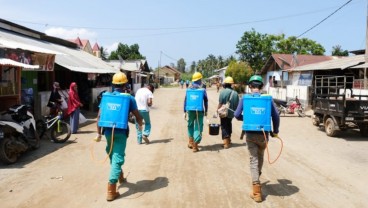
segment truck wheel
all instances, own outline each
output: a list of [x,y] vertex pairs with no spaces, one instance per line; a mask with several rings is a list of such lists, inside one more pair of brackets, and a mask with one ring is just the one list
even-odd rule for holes
[[325,131],[328,136],[332,137],[336,135],[337,134],[337,130],[335,130],[335,125],[336,127],[334,120],[332,118],[328,118],[325,122]]
[[364,136],[368,136],[368,124],[364,125],[365,124],[361,124],[359,127],[361,135]]

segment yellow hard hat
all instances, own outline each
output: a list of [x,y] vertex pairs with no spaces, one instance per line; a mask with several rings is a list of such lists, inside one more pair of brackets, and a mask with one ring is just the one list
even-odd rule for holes
[[199,72],[195,72],[192,77],[192,81],[196,81],[202,79],[202,74]]
[[225,78],[224,83],[229,84],[234,84],[234,81],[232,77],[229,76]]
[[128,80],[125,74],[121,72],[119,72],[115,74],[114,75],[112,79],[112,84],[124,84],[128,82]]

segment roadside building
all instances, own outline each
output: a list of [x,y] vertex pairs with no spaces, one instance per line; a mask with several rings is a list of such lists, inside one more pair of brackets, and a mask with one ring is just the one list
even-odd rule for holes
[[296,71],[295,68],[311,64],[318,63],[331,60],[339,59],[340,57],[333,56],[313,55],[305,55],[283,54],[272,54],[268,59],[265,64],[260,71],[263,77],[265,85],[263,89],[267,93],[271,95],[276,99],[287,101],[297,96],[302,103],[306,105],[310,102],[310,93],[312,82],[312,76],[311,72],[307,71],[301,73],[300,71]]
[[[26,68],[22,68],[19,77],[15,81],[20,84],[19,89],[32,89],[33,92],[34,104],[32,108],[36,117],[46,114],[48,109],[46,105],[53,81],[58,81],[62,89],[62,94],[67,95],[66,91],[71,82],[77,82],[78,86],[81,86],[80,92],[80,96],[85,104],[85,109],[90,111],[94,99],[93,92],[94,87],[88,77],[88,73],[97,74],[116,73],[115,69],[100,59],[80,49],[78,45],[69,41],[47,35],[8,21],[0,19],[0,48],[7,49],[21,49],[28,53],[33,66],[38,64],[39,68],[30,70]],[[20,97],[14,102],[19,104],[21,101]],[[10,54],[9,57],[15,57],[15,54]],[[5,98],[8,100],[11,98]]]
[[166,84],[171,84],[179,81],[182,73],[175,68],[167,65],[165,66],[160,68],[154,72],[155,76],[157,80],[161,85]]

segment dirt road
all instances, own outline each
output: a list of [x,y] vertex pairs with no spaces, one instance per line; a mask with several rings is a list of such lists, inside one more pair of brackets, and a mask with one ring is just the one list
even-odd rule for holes
[[[93,143],[92,139],[95,135],[95,122],[91,121],[80,129],[80,133],[75,135],[65,144],[56,144],[44,140],[40,149],[23,155],[18,163],[8,166],[0,163],[0,208],[25,207],[86,207],[90,208],[115,207],[242,207],[368,207],[368,198],[366,193],[368,165],[368,138],[361,137],[358,132],[348,131],[336,138],[327,137],[325,133],[312,125],[310,118],[302,118],[291,116],[281,118],[280,136],[284,142],[283,152],[279,160],[274,164],[265,163],[262,177],[264,202],[257,204],[249,198],[250,185],[249,156],[243,140],[239,140],[241,122],[233,120],[233,147],[226,150],[222,149],[220,136],[208,136],[208,126],[204,130],[204,137],[198,153],[193,153],[187,147],[186,123],[183,117],[183,102],[185,90],[178,88],[162,88],[155,91],[154,106],[151,111],[153,130],[150,145],[138,145],[135,138],[136,134],[132,125],[126,153],[126,161],[124,168],[128,182],[119,187],[121,197],[112,202],[105,202],[109,168],[109,162],[101,163],[105,156],[104,149],[107,142]],[[213,114],[217,105],[218,95],[215,88],[208,88],[210,115]],[[271,139],[269,145],[270,156],[273,160],[280,148],[279,140]],[[97,162],[92,159],[90,147],[94,147],[93,154]]]

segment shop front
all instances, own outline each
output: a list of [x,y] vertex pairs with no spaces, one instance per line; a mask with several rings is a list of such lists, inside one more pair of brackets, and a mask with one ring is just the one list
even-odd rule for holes
[[37,75],[39,71],[53,71],[55,55],[53,54],[45,54],[26,50],[10,48],[0,48],[0,101],[3,105],[0,105],[0,111],[5,111],[11,106],[18,104],[25,104],[31,112],[34,112],[35,102],[34,102],[38,89],[38,82]]

